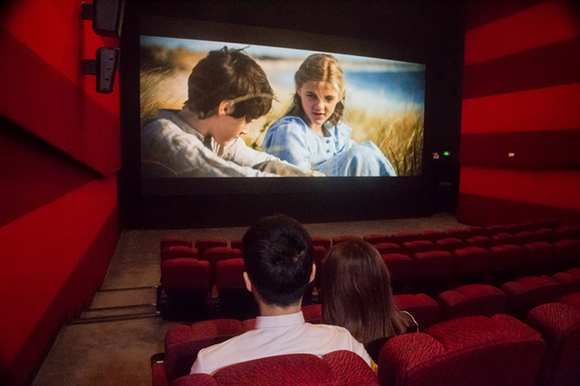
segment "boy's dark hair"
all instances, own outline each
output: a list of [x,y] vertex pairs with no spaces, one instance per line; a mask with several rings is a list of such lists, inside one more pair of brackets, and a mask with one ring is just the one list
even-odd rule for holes
[[247,230],[242,240],[242,253],[244,260],[245,269],[254,288],[266,304],[287,307],[301,300],[308,284],[312,270],[313,258],[312,242],[308,233],[300,223],[289,217],[282,215],[276,215],[263,218]]
[[210,117],[216,114],[220,102],[227,100],[236,100],[235,108],[231,116],[235,118],[245,117],[248,122],[266,114],[271,108],[274,93],[263,70],[252,58],[247,55],[243,49],[230,49],[224,47],[219,50],[212,51],[193,68],[188,81],[188,100],[183,104],[202,119]]

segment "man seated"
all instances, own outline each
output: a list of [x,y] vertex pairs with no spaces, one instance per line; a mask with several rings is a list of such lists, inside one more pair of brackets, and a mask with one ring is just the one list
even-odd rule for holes
[[144,177],[232,177],[255,176],[301,176],[322,175],[302,170],[271,155],[249,148],[239,136],[248,132],[248,126],[251,121],[264,115],[270,110],[274,94],[262,68],[242,50],[224,48],[220,50],[212,51],[193,68],[188,81],[188,99],[181,110],[160,110],[157,118],[147,124],[141,131],[141,160]]
[[371,360],[363,345],[354,339],[350,333],[342,327],[327,325],[315,325],[305,322],[301,309],[302,298],[308,285],[315,277],[311,238],[305,229],[294,219],[281,215],[263,218],[247,230],[242,240],[242,252],[245,267],[244,278],[247,289],[251,291],[259,306],[260,314],[256,320],[255,329],[216,345],[200,350],[190,373],[212,373],[224,367],[241,362],[272,356],[299,353],[308,353],[320,356],[336,350],[347,350],[355,352],[365,360],[370,366]]

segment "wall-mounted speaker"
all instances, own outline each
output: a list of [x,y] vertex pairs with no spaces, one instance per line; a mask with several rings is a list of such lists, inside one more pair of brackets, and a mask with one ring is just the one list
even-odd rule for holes
[[115,74],[119,59],[120,50],[116,48],[112,49],[102,47],[97,50],[96,56],[96,60],[84,60],[83,65],[83,70],[85,74],[92,75],[96,75],[96,91],[100,93],[111,93],[113,89]]
[[82,18],[88,20],[93,20],[92,26],[95,33],[99,35],[113,37],[119,37],[121,34],[122,23],[124,8],[124,0],[93,0],[93,4],[85,3],[82,4]]

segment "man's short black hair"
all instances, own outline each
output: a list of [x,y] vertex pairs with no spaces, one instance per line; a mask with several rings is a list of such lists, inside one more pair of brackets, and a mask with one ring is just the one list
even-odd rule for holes
[[244,260],[245,268],[253,287],[265,303],[285,307],[295,304],[302,299],[312,273],[313,255],[312,241],[308,233],[300,223],[286,215],[276,215],[262,218],[247,230],[242,240],[242,253]]
[[198,115],[201,119],[208,118],[216,114],[220,103],[225,100],[236,100],[234,111],[231,115],[235,118],[245,117],[248,122],[267,114],[271,108],[274,93],[263,70],[257,62],[246,54],[243,49],[231,49],[224,47],[219,50],[212,51],[193,68],[188,81],[188,100],[184,103],[187,108]]

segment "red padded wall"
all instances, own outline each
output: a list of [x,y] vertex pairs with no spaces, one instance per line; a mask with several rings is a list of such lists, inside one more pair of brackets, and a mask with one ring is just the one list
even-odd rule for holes
[[467,15],[466,26],[460,162],[461,168],[458,207],[457,213],[459,221],[476,225],[485,225],[514,222],[554,216],[569,222],[580,222],[580,153],[577,149],[580,142],[580,49],[580,8],[572,1],[530,2],[527,6],[516,9],[506,2],[481,2]]
[[117,47],[116,39],[104,39],[94,34],[90,21],[82,21],[80,14],[81,0],[28,0],[4,3],[0,15],[0,153],[0,244],[2,248],[2,279],[0,283],[0,300],[5,310],[0,317],[0,329],[6,332],[0,342],[0,383],[15,385],[25,384],[31,381],[63,322],[77,313],[89,302],[96,288],[101,284],[119,238],[119,224],[117,216],[117,173],[119,169],[119,96],[117,83],[113,94],[98,94],[95,90],[95,77],[82,75],[82,59],[94,59],[98,47]]

